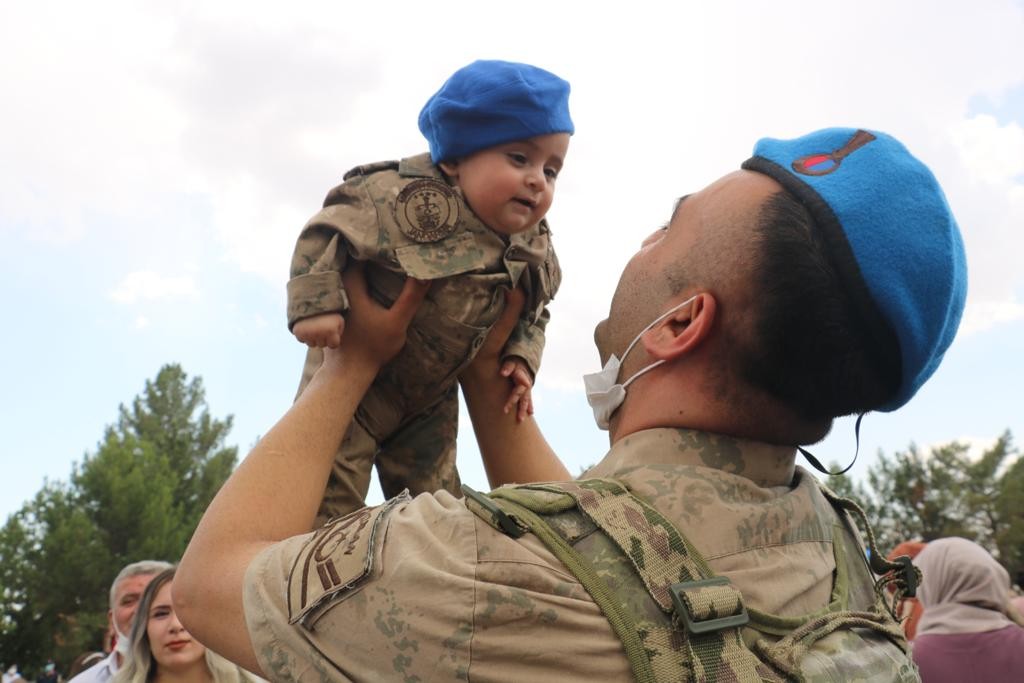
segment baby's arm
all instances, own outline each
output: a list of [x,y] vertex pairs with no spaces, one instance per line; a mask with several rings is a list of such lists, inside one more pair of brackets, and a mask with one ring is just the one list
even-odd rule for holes
[[297,321],[294,325],[292,330],[296,338],[301,342],[313,348],[338,348],[340,344],[345,322],[343,316],[338,313],[324,313]]
[[534,413],[532,398],[532,386],[540,363],[545,341],[544,329],[550,316],[546,308],[535,322],[523,318],[519,319],[502,352],[501,374],[509,379],[513,385],[503,411],[507,413],[515,406],[519,406],[516,412],[517,422]]
[[[308,323],[306,332],[300,336],[298,329],[300,324],[326,316],[335,316],[331,329],[337,328],[338,340],[330,346],[334,349],[340,342],[341,327],[340,315],[348,309],[348,300],[342,281],[341,274],[348,262],[344,237],[339,232],[321,224],[316,224],[303,230],[292,257],[291,276],[287,284],[287,315],[289,328],[298,339],[313,346],[329,346],[324,342],[315,344],[308,340],[313,332]],[[326,334],[326,324],[321,322],[316,327],[322,334]]]
[[533,415],[532,395],[533,375],[525,360],[516,356],[506,357],[503,362],[500,371],[501,376],[508,377],[513,386],[502,411],[507,414],[512,408],[516,408],[516,422],[521,422],[528,416]]
[[[299,340],[318,347],[338,347],[344,321],[338,316],[348,311],[348,301],[341,275],[353,260],[364,260],[371,257],[368,253],[379,243],[376,207],[364,188],[361,177],[346,182],[332,189],[325,200],[324,208],[311,218],[299,235],[293,252],[287,289],[287,316],[289,327]],[[318,322],[313,332],[299,333],[298,324],[329,314],[332,323]]]

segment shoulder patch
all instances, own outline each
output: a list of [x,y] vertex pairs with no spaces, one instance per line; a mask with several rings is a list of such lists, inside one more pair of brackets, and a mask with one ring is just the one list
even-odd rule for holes
[[343,179],[347,181],[354,176],[360,176],[369,175],[380,171],[389,170],[397,170],[399,167],[399,161],[395,160],[390,160],[360,165],[353,168],[344,174]]
[[308,628],[331,603],[357,591],[374,570],[375,551],[386,530],[388,516],[394,507],[412,499],[406,491],[380,506],[361,509],[329,522],[312,536],[297,556],[289,577],[287,603],[290,624],[300,623]]
[[394,210],[395,218],[402,232],[410,239],[419,243],[426,243],[438,241],[452,235],[456,230],[459,218],[459,201],[453,189],[445,182],[433,179],[419,179],[411,182],[404,187],[395,200]]

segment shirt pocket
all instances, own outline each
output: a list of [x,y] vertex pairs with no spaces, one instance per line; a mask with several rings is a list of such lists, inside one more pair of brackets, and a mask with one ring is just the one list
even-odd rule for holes
[[424,280],[432,280],[470,272],[483,270],[486,254],[473,235],[468,233],[462,233],[437,242],[402,246],[395,249],[396,256],[403,271],[412,277]]

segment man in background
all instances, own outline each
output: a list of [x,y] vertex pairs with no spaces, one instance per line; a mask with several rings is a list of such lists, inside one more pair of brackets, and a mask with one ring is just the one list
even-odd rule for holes
[[108,621],[115,634],[115,645],[108,656],[93,666],[71,679],[72,683],[106,683],[120,669],[129,653],[129,644],[128,634],[142,593],[155,575],[172,566],[169,562],[147,560],[129,564],[122,569],[114,580],[110,589]]

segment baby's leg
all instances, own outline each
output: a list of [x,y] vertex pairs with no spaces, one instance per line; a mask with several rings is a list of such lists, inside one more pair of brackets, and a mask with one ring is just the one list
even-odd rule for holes
[[[369,486],[372,464],[378,448],[378,444],[357,421],[353,420],[336,455],[314,527],[318,528],[330,519],[347,514],[364,506]],[[308,349],[302,376],[296,398],[301,394],[322,362],[323,352],[319,349]]]
[[378,444],[361,426],[357,421],[353,420],[335,457],[315,524],[314,528],[318,528],[331,519],[345,515],[364,506],[369,486],[372,465],[378,450]]
[[433,407],[417,415],[382,443],[376,458],[376,466],[384,498],[391,498],[407,487],[413,496],[423,492],[433,493],[438,490],[445,490],[461,498],[460,481],[456,466],[456,439],[458,427],[458,388],[455,384]]

